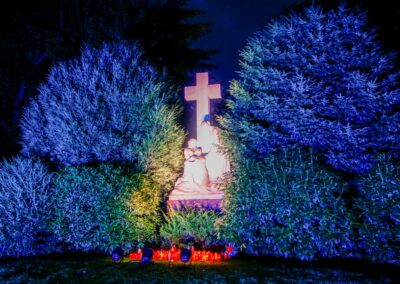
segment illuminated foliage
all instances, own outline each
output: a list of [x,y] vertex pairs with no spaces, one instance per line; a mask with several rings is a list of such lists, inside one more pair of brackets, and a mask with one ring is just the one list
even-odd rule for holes
[[120,246],[127,250],[136,245],[156,239],[161,220],[161,212],[160,205],[162,194],[160,186],[145,174],[131,174],[122,168],[103,164],[96,168],[84,166],[78,167],[65,167],[55,181],[54,197],[55,211],[52,229],[60,241],[64,243],[64,247],[71,251],[110,251],[114,248]]
[[55,181],[53,200],[55,211],[52,223],[52,230],[57,237],[59,242],[64,243],[66,248],[70,251],[90,251],[101,250],[105,251],[109,249],[120,245],[125,248],[129,247],[132,241],[131,237],[135,228],[126,220],[127,211],[125,205],[130,195],[127,191],[128,182],[128,178],[123,176],[122,169],[106,165],[101,165],[97,168],[85,167],[65,167],[57,177]]
[[130,183],[127,191],[131,193],[125,203],[125,207],[127,211],[126,218],[131,227],[131,239],[139,243],[143,243],[147,241],[155,240],[157,237],[157,232],[159,228],[161,220],[161,210],[160,205],[162,198],[162,193],[159,185],[146,174],[136,174],[130,177]]
[[[62,170],[56,180],[54,200],[56,211],[52,228],[59,241],[65,243],[68,249],[82,251],[107,250],[119,245],[126,247],[155,238],[160,225],[161,203],[177,178],[183,163],[182,146],[185,134],[177,122],[180,108],[167,105],[167,100],[173,89],[162,81],[166,78],[159,74],[143,60],[140,48],[135,44],[123,43],[105,44],[99,49],[84,48],[80,59],[60,64],[53,67],[47,81],[40,89],[40,96],[31,102],[25,110],[21,126],[23,134],[23,152],[48,158]],[[104,165],[104,163],[114,164],[119,166]]]
[[5,160],[0,164],[0,256],[12,256],[14,257],[36,255],[47,253],[51,251],[53,245],[50,232],[48,227],[53,209],[54,203],[50,200],[53,193],[51,186],[53,175],[49,173],[46,167],[39,161],[20,157],[16,157],[9,161]]
[[400,123],[398,107],[400,102],[399,81],[399,73],[394,67],[395,59],[394,54],[384,52],[376,38],[375,32],[367,27],[365,14],[352,11],[342,6],[337,9],[326,12],[312,6],[299,13],[294,13],[287,17],[282,17],[269,24],[265,30],[256,34],[241,53],[241,69],[239,73],[239,79],[231,84],[231,93],[233,97],[229,102],[230,111],[227,116],[228,127],[232,130],[243,150],[248,155],[255,158],[264,158],[280,149],[303,147],[311,147],[317,153],[321,153],[328,164],[341,171],[353,173],[364,173],[369,171],[374,162],[374,153],[381,151],[389,151],[398,156],[400,148]]
[[[241,54],[242,59],[239,79],[231,83],[231,98],[228,103],[228,112],[220,121],[224,129],[224,137],[234,169],[233,178],[226,190],[224,207],[227,213],[220,226],[227,238],[234,241],[249,253],[308,259],[324,257],[357,257],[364,256],[375,261],[395,263],[399,261],[398,216],[398,165],[394,162],[399,156],[400,135],[399,111],[400,95],[398,85],[399,74],[394,65],[394,54],[383,51],[374,31],[367,28],[365,14],[341,7],[334,11],[325,12],[321,9],[313,6],[301,12],[280,18],[268,25],[266,29],[253,37]],[[391,159],[382,159],[385,153],[391,153]]]
[[366,252],[366,257],[376,262],[386,262],[396,264],[400,263],[400,164],[391,155],[380,155],[377,164],[370,173],[360,179],[360,189],[359,196],[356,198],[354,206],[356,212],[359,217],[358,231],[362,249]]
[[[154,172],[162,171],[166,183],[170,184],[181,161],[179,157],[183,155],[177,151],[183,140],[183,133],[176,123],[177,110],[166,107],[166,100],[172,93],[172,89],[163,82],[163,76],[155,71],[142,57],[142,52],[136,44],[116,43],[114,44],[105,44],[99,49],[84,48],[79,59],[61,63],[52,68],[47,80],[39,89],[40,95],[25,109],[21,124],[23,153],[48,158],[58,165],[77,165],[102,162],[108,162],[145,167],[139,171],[157,168]],[[166,143],[169,148],[162,148]]]
[[139,163],[141,166],[141,170],[151,175],[153,180],[158,184],[162,193],[164,193],[171,189],[179,176],[184,160],[182,148],[185,136],[185,134],[181,127],[176,122],[178,111],[176,108],[174,109],[163,107],[153,116],[153,128],[147,134],[141,143]]
[[218,213],[212,210],[207,210],[188,208],[187,209],[177,210],[170,210],[168,214],[165,217],[165,222],[160,229],[160,235],[167,246],[176,245],[190,246],[195,245],[204,248],[208,247],[217,241],[217,234],[216,223],[218,219]]
[[321,167],[317,157],[313,157],[311,153],[294,150],[276,155],[271,155],[262,160],[247,160],[237,164],[232,180],[225,192],[224,206],[226,213],[220,226],[224,236],[229,240],[233,241],[247,253],[257,255],[270,255],[288,258],[296,258],[307,260],[324,257],[352,256],[354,247],[353,236],[351,230],[351,220],[341,196],[345,193],[346,187],[334,173]]

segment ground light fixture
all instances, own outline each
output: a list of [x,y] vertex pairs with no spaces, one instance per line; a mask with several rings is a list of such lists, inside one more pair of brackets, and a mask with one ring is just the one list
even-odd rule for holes
[[153,250],[149,248],[145,248],[143,251],[141,262],[143,264],[147,264],[152,262],[153,254],[154,254]]
[[185,248],[184,247],[181,251],[180,258],[183,263],[188,263],[190,261],[192,254],[192,253],[189,249]]
[[121,262],[123,258],[124,254],[124,250],[120,247],[118,247],[114,249],[111,254],[111,258],[113,262]]

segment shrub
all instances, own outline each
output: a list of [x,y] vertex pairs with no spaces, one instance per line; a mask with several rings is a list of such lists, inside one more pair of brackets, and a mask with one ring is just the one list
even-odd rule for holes
[[140,169],[148,175],[157,184],[159,188],[158,190],[163,194],[172,189],[174,184],[181,173],[181,171],[184,160],[182,148],[185,135],[181,127],[176,123],[177,109],[172,110],[167,108],[164,108],[155,113],[153,129],[147,133],[141,144],[139,159]]
[[128,188],[129,197],[125,204],[127,212],[126,218],[130,225],[131,229],[131,238],[140,243],[157,240],[159,227],[161,222],[161,208],[160,206],[162,197],[162,193],[160,190],[160,186],[147,174],[135,174],[130,177],[130,184]]
[[55,180],[55,193],[53,197],[53,201],[55,205],[55,211],[52,229],[60,241],[64,242],[69,250],[89,251],[100,250],[105,250],[120,245],[128,248],[132,240],[131,238],[132,226],[126,219],[126,209],[124,205],[129,196],[126,190],[128,183],[128,179],[122,175],[122,169],[106,165],[100,165],[99,168],[83,167],[68,167],[64,168]]
[[343,6],[325,13],[322,9],[311,6],[300,13],[293,13],[287,17],[281,17],[269,24],[265,30],[256,34],[241,53],[241,68],[238,79],[231,84],[230,91],[233,97],[228,103],[229,111],[225,117],[229,128],[246,154],[253,157],[262,159],[281,149],[311,147],[317,153],[321,153],[328,164],[342,171],[356,173],[367,173],[375,161],[372,152],[387,151],[398,155],[400,148],[400,114],[396,109],[400,101],[399,80],[399,72],[396,68],[394,54],[384,52],[374,30],[368,29],[366,14],[347,9]]
[[195,245],[204,249],[218,242],[216,223],[218,219],[218,212],[211,210],[207,210],[188,208],[187,209],[177,210],[171,210],[168,215],[165,216],[165,223],[163,223],[160,229],[160,237],[170,246],[175,244],[182,245]]
[[384,262],[396,264],[400,263],[400,166],[399,162],[389,155],[380,155],[378,160],[379,162],[370,173],[361,178],[359,186],[359,196],[356,198],[354,207],[359,221],[359,238],[361,242],[361,248],[366,252],[366,257],[376,262]]
[[183,156],[181,149],[184,136],[182,129],[176,123],[178,109],[168,107],[166,103],[168,98],[172,93],[172,89],[163,81],[165,77],[157,72],[143,59],[141,50],[137,44],[125,43],[105,44],[98,49],[84,48],[80,58],[55,65],[51,68],[47,81],[43,83],[39,89],[39,95],[25,109],[21,120],[22,138],[22,152],[38,155],[49,159],[60,166],[78,165],[103,162],[116,163],[138,167],[140,172],[156,168],[156,174],[160,176],[159,180],[170,185],[183,163]]
[[0,166],[0,256],[10,256],[15,257],[45,254],[51,251],[51,235],[48,228],[48,225],[54,205],[51,199],[53,193],[51,189],[52,176],[40,161],[34,160],[28,158],[16,157],[9,161],[5,160]]
[[65,243],[67,250],[87,251],[107,251],[121,245],[127,251],[134,246],[154,239],[160,224],[160,208],[161,194],[160,187],[145,174],[132,174],[125,168],[102,164],[96,168],[84,166],[76,167],[67,167],[63,169],[55,181],[55,189],[54,200],[56,209],[52,228],[60,241]]
[[268,255],[306,260],[322,257],[333,257],[352,256],[356,253],[353,239],[351,218],[346,209],[342,196],[345,192],[346,188],[337,175],[321,166],[318,157],[313,156],[312,152],[307,153],[297,150],[268,156],[263,160],[256,161],[240,159],[241,163],[236,165],[232,180],[225,191],[224,208],[226,212],[221,225],[222,235],[234,242],[249,254],[260,255]]

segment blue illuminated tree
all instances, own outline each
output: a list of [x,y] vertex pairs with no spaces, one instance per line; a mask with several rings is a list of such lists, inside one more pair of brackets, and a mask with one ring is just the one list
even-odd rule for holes
[[228,101],[228,112],[219,120],[223,128],[223,136],[233,167],[232,178],[225,190],[224,204],[225,214],[221,223],[222,234],[250,254],[259,254],[306,259],[333,257],[365,257],[374,261],[394,263],[398,262],[398,189],[398,159],[400,152],[400,105],[399,72],[395,66],[395,55],[384,51],[377,40],[375,31],[367,27],[365,14],[343,7],[327,12],[311,5],[302,12],[279,18],[253,37],[241,53],[239,79],[232,82],[230,90],[232,96]]
[[74,60],[60,63],[52,67],[46,82],[41,85],[37,99],[31,101],[24,111],[21,123],[23,153],[48,158],[58,165],[76,165],[106,162],[137,166],[141,172],[151,172],[162,186],[170,184],[175,180],[182,163],[181,147],[184,139],[183,131],[176,122],[178,110],[165,104],[172,90],[163,80],[163,75],[159,73],[143,59],[141,50],[137,44],[125,43],[105,44],[99,49],[84,48],[80,57]]
[[395,54],[384,52],[377,39],[375,31],[367,27],[365,13],[360,13],[342,6],[335,11],[324,12],[321,8],[311,6],[300,13],[294,13],[287,17],[282,17],[269,24],[264,31],[258,33],[250,39],[246,47],[241,53],[241,68],[238,81],[232,81],[231,92],[233,97],[229,102],[230,111],[226,117],[227,128],[234,134],[245,153],[254,158],[263,158],[279,149],[302,148],[313,148],[315,152],[323,155],[327,163],[339,170],[354,173],[364,173],[369,171],[374,161],[374,153],[386,150],[398,155],[400,151],[400,123],[399,108],[400,104],[399,73],[395,68]]

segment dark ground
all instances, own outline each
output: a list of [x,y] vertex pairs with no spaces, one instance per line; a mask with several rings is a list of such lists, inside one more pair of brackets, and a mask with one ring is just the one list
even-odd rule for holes
[[307,263],[261,258],[240,258],[218,263],[195,263],[187,265],[173,262],[157,262],[153,264],[143,265],[137,262],[131,262],[126,258],[123,263],[112,263],[109,257],[99,256],[75,256],[73,257],[51,257],[4,261],[0,262],[0,283],[268,283],[299,282],[316,283],[314,282],[335,283],[400,283],[400,267],[373,265],[363,261],[334,261],[311,263]]

